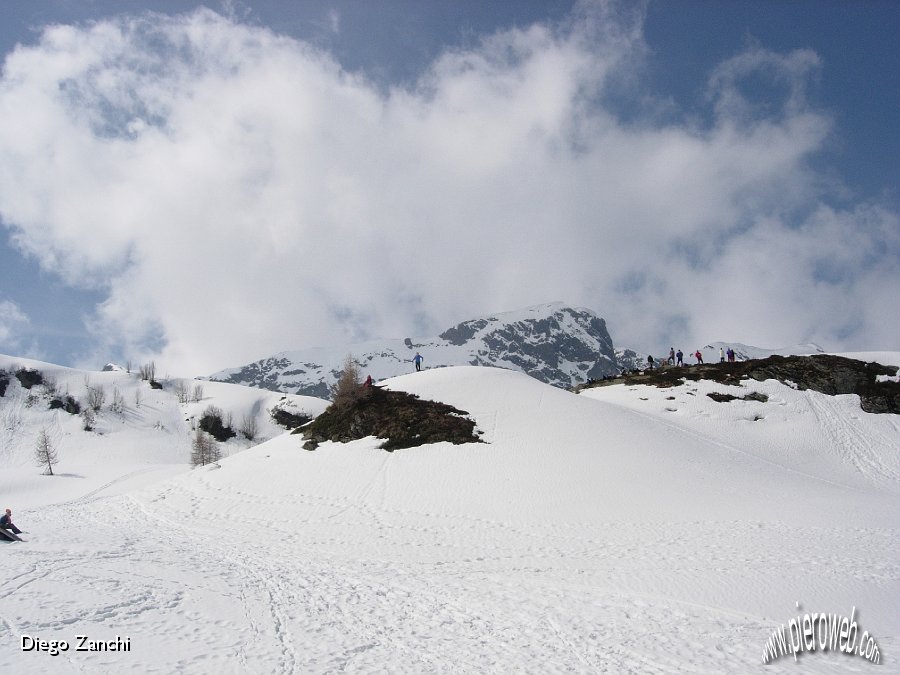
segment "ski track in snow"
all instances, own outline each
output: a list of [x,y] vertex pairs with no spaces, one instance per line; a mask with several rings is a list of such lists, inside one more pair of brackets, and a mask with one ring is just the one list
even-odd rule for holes
[[[808,392],[807,396],[811,407],[822,429],[832,442],[832,446],[840,449],[841,460],[848,462],[862,474],[874,482],[886,480],[896,484],[900,479],[900,473],[896,465],[892,466],[884,460],[876,448],[892,442],[883,436],[877,428],[864,430],[859,427],[860,417],[866,414],[861,411],[849,417],[840,399]],[[892,422],[896,432],[898,426]],[[895,435],[894,442],[898,442]]]
[[[30,567],[3,582],[0,599],[6,633],[65,634],[69,625],[128,626],[133,640],[167,631],[165,625],[196,628],[181,637],[175,661],[156,660],[157,672],[206,672],[239,664],[248,672],[465,672],[673,672],[703,672],[747,662],[749,649],[754,663],[770,630],[794,614],[768,618],[732,608],[721,600],[741,594],[739,588],[764,589],[772,574],[818,570],[823,587],[860,572],[858,557],[832,558],[836,546],[872,548],[872,535],[817,528],[806,535],[763,523],[611,523],[597,527],[574,522],[532,532],[497,522],[445,520],[438,516],[380,509],[364,499],[385,472],[386,461],[363,495],[345,500],[321,500],[300,494],[281,508],[308,518],[301,529],[279,521],[259,532],[240,526],[240,514],[273,508],[274,500],[251,492],[233,496],[234,511],[218,513],[223,494],[202,480],[188,488],[179,481],[158,492],[55,505],[47,519],[82,519],[98,545],[87,563],[79,550],[31,557]],[[54,618],[31,624],[6,609],[38,584],[42,613],[55,612]],[[92,597],[58,608],[53,590],[58,583],[86,586]],[[108,659],[94,669],[72,656],[86,672],[99,672],[111,662],[127,671],[127,659]],[[191,597],[206,586],[214,598],[199,607]],[[896,564],[881,571],[888,580],[899,578]],[[790,545],[791,555],[779,555],[771,543]],[[206,580],[203,570],[214,570],[215,580]],[[881,559],[887,551],[867,550]],[[696,593],[704,585],[706,601]],[[783,672],[777,665],[765,672]]]

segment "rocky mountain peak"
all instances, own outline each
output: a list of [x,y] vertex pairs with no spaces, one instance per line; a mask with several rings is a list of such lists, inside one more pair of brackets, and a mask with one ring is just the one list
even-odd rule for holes
[[359,362],[362,371],[379,380],[412,371],[412,359],[417,351],[423,355],[425,368],[462,365],[478,365],[500,367],[521,371],[554,386],[570,388],[580,383],[618,372],[618,365],[615,350],[604,320],[588,309],[576,308],[557,302],[467,320],[449,328],[436,337],[376,341],[329,349],[312,349],[278,354],[245,366],[215,373],[210,379],[293,393],[327,397],[348,352]]

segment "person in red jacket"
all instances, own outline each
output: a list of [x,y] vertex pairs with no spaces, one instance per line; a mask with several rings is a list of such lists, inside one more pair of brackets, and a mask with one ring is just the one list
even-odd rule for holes
[[697,361],[698,365],[703,363],[703,357],[701,352],[698,348],[694,355]]

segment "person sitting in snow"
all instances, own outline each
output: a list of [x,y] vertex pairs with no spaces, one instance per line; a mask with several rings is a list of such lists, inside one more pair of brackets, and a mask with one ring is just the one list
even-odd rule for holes
[[11,509],[7,508],[4,515],[0,519],[0,528],[11,531],[17,535],[23,533],[15,525],[12,521],[11,517],[12,515]]

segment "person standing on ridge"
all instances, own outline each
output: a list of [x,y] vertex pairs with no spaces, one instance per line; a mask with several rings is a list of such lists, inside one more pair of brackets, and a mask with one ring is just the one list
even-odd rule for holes
[[423,358],[420,353],[417,352],[413,360],[414,360],[415,366],[417,372],[421,371],[421,366],[423,359]]
[[724,363],[725,361],[725,354],[724,350],[721,346],[719,351],[720,353],[720,363]]
[[703,357],[701,352],[698,348],[694,355],[697,361],[697,365],[703,364]]
[[683,367],[683,353],[681,349],[679,347],[679,349],[676,353],[676,365],[680,367]]
[[668,360],[668,364],[674,366],[676,363],[676,356],[675,352],[674,347],[670,347],[670,350]]

